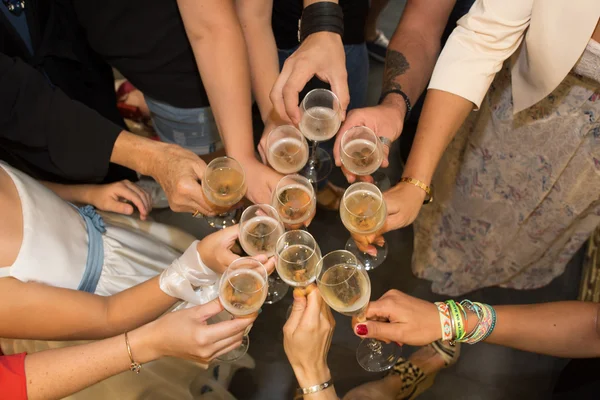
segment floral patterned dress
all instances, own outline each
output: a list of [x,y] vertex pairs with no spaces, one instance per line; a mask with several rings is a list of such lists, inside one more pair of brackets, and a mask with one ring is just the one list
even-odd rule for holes
[[600,223],[600,55],[600,45],[592,40],[576,67],[551,94],[532,107],[513,116],[510,72],[507,65],[498,73],[479,111],[472,113],[446,151],[437,169],[433,182],[437,201],[423,208],[415,223],[415,240],[413,256],[413,271],[419,277],[432,281],[432,290],[437,293],[455,296],[488,286],[498,286],[517,289],[532,289],[544,286],[563,273],[566,264]]

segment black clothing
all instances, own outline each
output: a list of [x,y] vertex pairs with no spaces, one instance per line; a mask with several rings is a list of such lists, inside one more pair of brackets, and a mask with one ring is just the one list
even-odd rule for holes
[[0,14],[0,158],[36,178],[57,181],[71,182],[110,181],[122,179],[136,179],[135,172],[119,166],[109,163],[114,141],[125,125],[117,110],[112,69],[89,47],[75,17],[74,11],[69,0],[28,0],[25,11],[34,51],[32,56],[17,32],[4,14]]
[[[273,5],[272,22],[272,26],[277,46],[280,49],[289,49],[298,46],[298,21],[302,15],[303,7],[303,0],[274,0]],[[366,20],[369,9],[369,0],[340,0],[339,3],[342,8],[344,15],[344,35],[342,39],[344,44],[359,44],[365,42],[364,32]]]
[[176,0],[72,0],[77,17],[92,48],[121,73],[137,88],[153,99],[181,108],[193,108],[209,106],[208,98],[200,78],[193,52],[185,31]]

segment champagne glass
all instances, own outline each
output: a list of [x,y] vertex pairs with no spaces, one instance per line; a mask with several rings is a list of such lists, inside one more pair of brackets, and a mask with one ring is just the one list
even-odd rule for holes
[[[364,315],[370,299],[371,289],[370,279],[366,270],[351,252],[344,250],[338,250],[329,253],[320,260],[317,266],[317,285],[322,296],[329,306],[343,315],[356,317],[360,323],[366,320]],[[394,344],[389,344],[373,339],[363,339],[356,351],[357,360],[361,367],[370,372],[377,372],[387,370],[394,365],[399,355],[398,347]]]
[[383,145],[374,132],[369,128],[365,126],[355,126],[343,133],[341,140],[341,161],[345,168],[352,173],[359,176],[367,176],[373,174],[381,165],[384,156]]
[[321,252],[314,238],[309,232],[302,230],[291,230],[281,235],[276,245],[276,268],[280,276],[288,285],[296,287],[306,287],[312,283],[316,278],[316,267],[321,257]]
[[[242,214],[240,221],[240,243],[245,252],[250,256],[255,256],[261,254],[271,257],[275,254],[276,243],[285,230],[276,210],[272,206],[265,204],[257,204],[246,208]],[[279,276],[276,271],[268,275],[268,294],[265,303],[272,304],[282,299],[288,291],[289,287]]]
[[283,174],[290,174],[298,172],[306,165],[308,158],[308,145],[306,140],[300,131],[291,125],[285,125],[274,128],[267,136],[267,159],[270,165],[277,171]]
[[[363,182],[359,182],[353,184],[347,188],[342,199],[340,207],[340,216],[342,221],[345,226],[353,235],[364,236],[377,233],[383,226],[387,217],[387,208],[381,192],[375,185]],[[354,254],[365,267],[366,270],[371,270],[380,265],[385,259],[387,255],[387,243],[381,246],[374,245],[377,251],[377,255],[373,256],[359,250],[352,236],[346,244],[346,249]]]
[[318,152],[318,143],[324,141],[331,139],[337,132],[341,124],[341,106],[339,100],[335,94],[329,90],[325,89],[314,89],[307,93],[302,102],[300,107],[301,115],[299,126],[301,132],[307,139],[312,141],[311,151],[311,155],[303,174],[307,178],[314,184],[326,178],[332,168],[332,158],[324,151]]
[[312,217],[316,209],[316,199],[314,189],[310,181],[306,178],[300,175],[295,174],[283,177],[278,183],[273,194],[272,205],[277,211],[281,220],[287,229],[300,229],[308,219]]
[[202,182],[203,193],[206,199],[210,204],[212,209],[216,211],[219,215],[212,217],[205,217],[210,226],[220,229],[237,224],[238,209],[229,211],[230,208],[238,203],[244,196],[246,192],[246,184],[244,171],[240,163],[231,157],[226,156],[216,158],[207,165]]
[[[255,259],[248,257],[241,257],[231,263],[221,277],[219,285],[219,299],[225,310],[235,317],[245,317],[251,314],[258,312],[265,300],[268,291],[267,276],[267,272],[263,264]],[[249,327],[246,332],[241,346],[219,357],[220,361],[233,361],[240,358],[247,352],[249,345]]]

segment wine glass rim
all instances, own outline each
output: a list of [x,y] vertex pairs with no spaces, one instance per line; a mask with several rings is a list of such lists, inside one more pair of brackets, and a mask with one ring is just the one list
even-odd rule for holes
[[[377,214],[384,204],[384,201],[382,193],[376,185],[366,182],[356,182],[348,187],[345,192],[342,198],[341,207],[344,207],[347,212],[351,215],[358,218],[371,217]],[[371,192],[375,194],[379,197],[380,201],[379,205],[373,214],[368,216],[364,216],[358,215],[350,211],[346,205],[347,198],[351,189],[358,186],[366,186],[373,189]]]
[[274,150],[271,145],[271,135],[272,133],[280,128],[284,127],[288,127],[293,128],[294,131],[296,131],[299,137],[299,141],[301,142],[302,146],[297,150],[293,153],[290,153],[291,157],[299,153],[302,149],[306,140],[304,136],[295,126],[291,125],[282,125],[277,127],[270,131],[267,137],[267,146],[269,153],[273,153],[274,155]]
[[332,91],[327,89],[320,88],[316,88],[308,92],[305,96],[302,102],[302,106],[303,110],[307,113],[313,118],[320,120],[324,120],[333,119],[333,117],[319,117],[312,114],[306,106],[306,101],[311,94],[319,92],[325,92],[333,97],[333,104],[336,106],[331,108],[337,115],[341,110],[341,105],[339,99],[336,94]]
[[[244,187],[245,183],[246,176],[245,171],[241,164],[237,160],[232,157],[228,156],[221,156],[211,160],[207,166],[207,170],[214,162],[216,164],[217,161],[231,160],[238,166],[240,171],[241,171],[242,177],[242,181],[238,187],[234,188],[234,190],[237,190],[243,187]],[[202,185],[206,184],[211,190],[215,191],[216,189],[210,185],[209,181],[206,176],[206,173],[204,177],[202,180]],[[211,166],[214,168],[214,165]]]
[[[311,184],[309,180],[302,176],[297,174],[293,174],[291,175],[287,175],[280,179],[276,186],[275,192],[274,193],[277,198],[278,204],[285,206],[292,210],[301,210],[310,205],[314,196],[314,189]],[[307,190],[309,197],[308,201],[300,207],[296,208],[297,207],[286,206],[286,204],[281,201],[279,195],[283,190],[285,188],[289,186],[294,186],[297,185]],[[286,179],[292,179],[292,180],[300,178],[302,183],[299,182],[287,183],[281,187],[280,183]],[[305,184],[308,183],[308,186]]]
[[[379,140],[375,133],[369,128],[365,126],[353,126],[347,130],[342,134],[341,145],[341,149],[344,154],[348,157],[354,159],[363,159],[374,154],[378,150]],[[345,150],[346,134],[352,130],[358,128],[363,128],[367,130],[374,138],[373,142],[375,145],[369,153],[365,155],[360,157],[356,157],[350,154]]]
[[[268,274],[266,269],[262,263],[254,258],[250,257],[240,257],[232,262],[228,267],[225,274],[222,276],[227,278],[229,285],[240,292],[250,294],[260,292],[267,284]],[[252,270],[259,268],[260,270],[258,273],[262,279],[261,286],[257,290],[251,291],[243,291],[238,288],[231,280],[231,273],[229,270],[230,267],[237,262],[249,261],[251,260],[258,265],[245,269]]]
[[[320,285],[326,286],[330,287],[337,286],[346,282],[356,273],[363,268],[356,258],[353,254],[346,250],[336,250],[328,253],[319,260],[316,269],[317,272],[316,279]],[[337,264],[328,268],[329,269],[341,265],[350,265],[354,266],[352,274],[343,281],[332,284],[325,283],[321,280],[322,274],[323,263],[326,258],[335,253],[342,253],[351,255],[354,263],[345,262]]]
[[[283,224],[280,219],[278,213],[275,208],[268,204],[255,204],[246,208],[243,212],[240,218],[240,227],[241,229],[243,224],[244,226],[252,220],[259,217],[267,217],[275,219],[280,227],[283,227]],[[267,208],[272,215],[256,215],[248,219],[249,220],[244,220],[244,217],[247,211],[254,208],[258,209],[263,208]],[[255,237],[264,237],[268,236],[277,230],[278,226],[275,226],[272,230],[267,233],[259,235],[248,232],[245,232],[249,235]]]
[[[281,241],[287,236],[292,233],[297,234],[299,233],[303,235],[307,235],[312,238],[313,246],[311,246],[311,253],[305,261],[309,259],[316,254],[317,244],[316,240],[313,235],[308,232],[304,230],[291,230],[283,233],[278,239],[275,248],[275,252],[277,257],[282,259],[286,262],[294,264],[299,264],[299,262],[293,262],[286,259],[280,255],[279,246]],[[306,244],[294,244],[288,245],[282,248],[282,251],[293,245],[300,245],[308,247]]]

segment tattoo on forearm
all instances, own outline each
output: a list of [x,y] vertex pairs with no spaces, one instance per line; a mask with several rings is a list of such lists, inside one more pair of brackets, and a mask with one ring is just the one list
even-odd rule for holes
[[394,80],[399,76],[404,74],[410,69],[410,65],[405,56],[401,53],[394,50],[388,49],[386,55],[383,84],[383,91],[396,90],[401,90],[401,85]]

